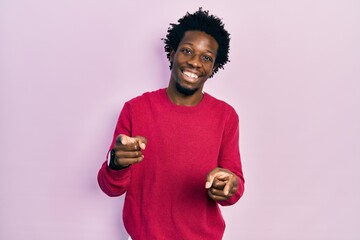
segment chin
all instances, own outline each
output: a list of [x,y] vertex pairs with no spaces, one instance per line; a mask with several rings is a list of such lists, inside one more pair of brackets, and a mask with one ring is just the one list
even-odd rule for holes
[[175,85],[178,92],[187,96],[190,96],[194,94],[198,91],[198,88],[188,88],[181,85],[177,82],[176,81],[176,85]]

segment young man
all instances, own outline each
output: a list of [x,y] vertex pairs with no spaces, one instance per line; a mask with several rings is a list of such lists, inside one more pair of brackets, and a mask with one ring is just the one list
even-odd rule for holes
[[227,63],[230,37],[221,20],[201,9],[192,14],[188,13],[175,24],[172,24],[164,41],[166,54],[170,62],[171,75],[169,84],[167,88],[145,93],[125,103],[118,120],[108,158],[99,171],[98,181],[101,188],[108,196],[118,196],[126,193],[123,211],[124,226],[133,240],[221,240],[224,232],[225,224],[219,208],[219,204],[224,206],[236,203],[244,192],[244,180],[240,161],[239,142],[239,121],[237,113],[230,105],[203,92],[204,82]]

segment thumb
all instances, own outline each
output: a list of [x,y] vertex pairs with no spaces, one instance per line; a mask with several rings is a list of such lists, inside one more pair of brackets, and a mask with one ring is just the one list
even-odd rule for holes
[[214,177],[212,177],[206,181],[205,188],[207,189],[211,188],[211,187],[213,183]]
[[205,188],[208,189],[212,186],[215,176],[215,174],[217,170],[217,168],[213,169],[207,176],[206,181]]

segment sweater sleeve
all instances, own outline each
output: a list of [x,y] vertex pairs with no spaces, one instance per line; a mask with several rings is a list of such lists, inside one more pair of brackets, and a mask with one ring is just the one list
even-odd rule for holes
[[98,182],[101,189],[104,193],[111,197],[118,196],[119,196],[125,193],[130,181],[130,168],[128,168],[120,170],[113,170],[108,167],[107,162],[108,161],[104,162],[99,171],[98,176]]
[[223,206],[233,205],[240,199],[243,194],[244,190],[244,178],[242,170],[242,166],[241,161],[239,145],[239,119],[237,114],[235,110],[230,112],[229,116],[228,116],[224,131],[220,150],[219,159],[219,167],[227,169],[237,175],[239,181],[238,190],[233,196],[226,200],[222,201],[218,201],[219,204]]
[[[107,159],[102,165],[98,173],[97,179],[100,187],[103,192],[109,196],[113,197],[114,196],[119,196],[125,193],[129,185],[131,177],[131,166],[120,170],[114,170],[110,169],[107,163]],[[130,105],[126,102],[124,106],[120,113],[114,133],[112,142],[108,152],[110,152],[115,144],[116,138],[119,134],[123,134],[131,136],[131,122]]]

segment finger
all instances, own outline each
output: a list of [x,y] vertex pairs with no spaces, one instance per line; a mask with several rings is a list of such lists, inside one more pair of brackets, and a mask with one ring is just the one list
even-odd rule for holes
[[123,134],[121,134],[117,136],[116,141],[117,144],[121,144],[126,145],[131,143],[135,143],[136,142],[135,139]]
[[217,172],[221,169],[220,168],[216,168],[218,167],[214,168],[212,171],[211,170],[207,176],[206,181],[205,188],[208,189],[213,185],[213,182]]
[[227,198],[227,197],[223,195],[222,191],[220,192],[213,193],[213,191],[212,193],[213,189],[209,189],[208,192],[208,196],[212,199],[216,201],[226,200]]
[[[229,184],[225,185],[224,190],[224,194],[228,195],[226,196],[231,196],[237,192],[238,190],[238,177],[236,175],[232,175],[229,181]],[[228,186],[228,190],[227,188]]]
[[227,181],[232,174],[231,174],[227,172],[224,172],[220,171],[222,172],[217,172],[215,177],[220,180],[225,181]]
[[211,199],[216,200],[226,200],[232,196],[233,196],[234,193],[236,193],[237,189],[236,187],[232,188],[227,195],[225,195],[223,190],[217,189],[216,189],[212,187],[208,191],[208,195],[209,195]]
[[134,139],[138,144],[140,148],[140,149],[144,150],[146,148],[147,140],[145,137],[140,136],[136,136],[135,138],[134,136]]
[[205,188],[208,189],[212,186],[215,176],[216,175],[212,174],[212,172],[210,172],[207,177],[206,184],[205,183]]
[[125,145],[121,144],[115,144],[113,148],[113,150],[118,151],[126,151],[124,152],[128,151],[128,152],[140,150],[140,148],[137,143],[134,143]]
[[127,151],[121,150],[119,151],[114,149],[115,151],[115,156],[118,158],[134,158],[139,157],[143,155],[141,151],[132,151],[134,150]]
[[138,163],[142,162],[144,158],[143,156],[139,156],[141,157],[133,158],[118,158],[117,161],[118,165],[126,167],[127,166]]
[[231,176],[231,174],[222,170],[221,168],[215,168],[208,174],[206,183],[205,188],[208,189],[212,186],[215,178],[222,180],[226,180],[227,178]]
[[226,195],[224,193],[223,189],[219,189],[211,188],[209,190],[213,195],[218,196],[225,197]]
[[228,181],[225,186],[223,190],[225,196],[228,196],[230,191],[233,187],[234,186],[233,181]]
[[225,186],[227,181],[218,179],[219,178],[215,177],[212,185],[212,188],[223,190]]

